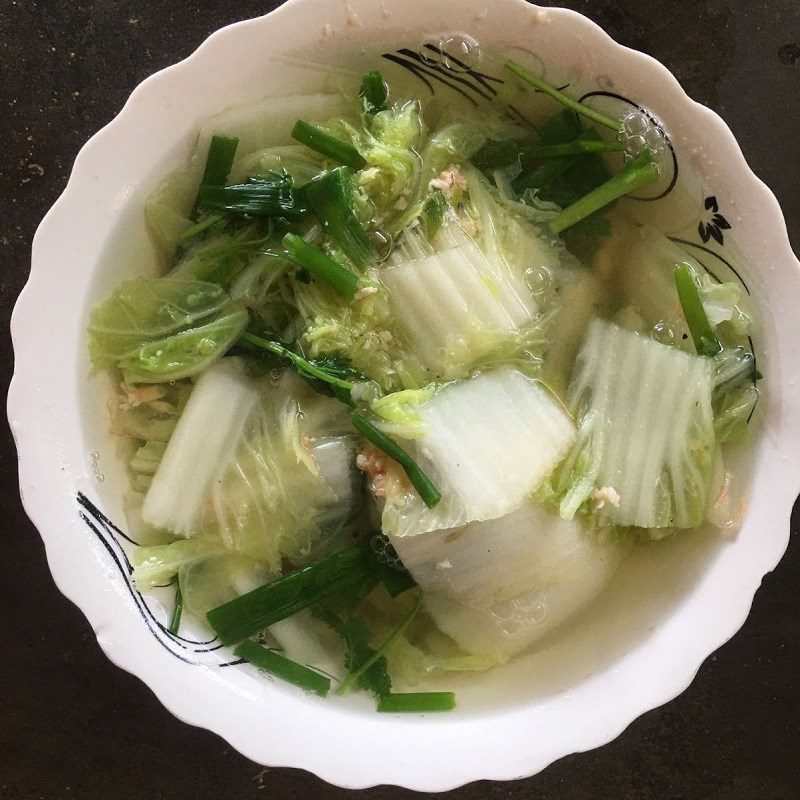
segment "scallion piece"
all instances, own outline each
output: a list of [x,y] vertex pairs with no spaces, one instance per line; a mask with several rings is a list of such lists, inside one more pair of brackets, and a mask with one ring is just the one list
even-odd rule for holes
[[[232,167],[239,139],[234,137],[216,136],[211,138],[203,175],[201,180],[200,189],[204,186],[224,186]],[[191,220],[197,219],[200,206],[200,195],[198,191],[191,213]]]
[[441,499],[441,495],[432,482],[424,472],[403,448],[383,433],[371,423],[358,411],[353,411],[350,416],[351,422],[361,434],[365,438],[397,462],[402,468],[427,507],[432,509]]
[[214,135],[211,140],[201,184],[221,186],[225,184],[232,167],[239,141],[238,137],[230,137]]
[[392,692],[379,699],[376,711],[388,713],[418,713],[450,711],[456,707],[454,692],[419,692],[397,693]]
[[256,216],[284,216],[304,213],[306,209],[302,205],[297,203],[291,189],[292,185],[291,177],[285,174],[275,173],[268,178],[254,178],[246,184],[219,186],[204,184],[200,187],[198,198],[199,207],[204,210],[219,211]]
[[395,641],[409,626],[421,609],[423,597],[421,591],[413,607],[402,622],[395,629],[381,646],[355,670],[348,675],[336,691],[337,694],[343,694],[350,689],[369,668],[385,655]]
[[354,171],[362,169],[366,163],[364,159],[352,145],[343,141],[321,129],[302,120],[298,120],[292,130],[291,135],[295,140],[326,157],[332,160],[345,165]]
[[339,246],[345,255],[359,268],[364,268],[374,262],[377,256],[375,248],[356,216],[350,173],[346,167],[340,167],[323,173],[310,181],[297,191],[305,199],[325,231]]
[[[402,564],[394,548],[385,535],[377,535],[365,543],[365,556],[372,572],[377,577],[389,594],[393,598],[416,586],[416,582]],[[396,562],[398,566],[390,566],[386,558],[387,551],[391,554],[392,562]]]
[[551,86],[510,58],[505,63],[506,68],[529,84],[581,115],[615,131],[620,131],[621,124],[619,120],[614,120],[591,108],[570,98],[555,88]]
[[370,576],[370,569],[361,547],[351,547],[291,574],[257,588],[208,612],[206,618],[223,645],[235,644],[296,613],[338,592],[362,582]]
[[244,659],[258,668],[265,671],[299,687],[310,691],[322,697],[326,697],[330,690],[331,682],[329,678],[307,667],[289,659],[250,640],[244,640],[233,650],[236,657]]
[[175,595],[174,602],[173,611],[168,628],[169,632],[173,634],[177,633],[179,628],[182,615],[183,603],[180,585],[178,584]]
[[288,252],[289,257],[293,262],[332,286],[337,292],[351,301],[357,291],[358,283],[358,277],[317,248],[306,242],[303,238],[292,233],[287,233],[281,242]]
[[410,574],[406,571],[400,571],[384,565],[382,570],[376,571],[380,576],[380,580],[390,597],[394,598],[407,591],[417,586],[416,582]]
[[[239,138],[214,135],[211,139],[200,187],[207,185],[224,186],[233,164],[236,150],[239,142]],[[198,214],[200,200],[199,193],[193,206],[190,219],[195,220]]]
[[676,286],[681,307],[692,337],[698,355],[712,357],[718,354],[722,349],[721,344],[717,339],[709,322],[699,294],[693,271],[687,264],[679,264],[674,272]]
[[387,88],[380,71],[374,70],[363,74],[359,96],[363,99],[367,113],[373,115],[387,108],[387,101],[388,95]]
[[558,234],[622,196],[629,193],[642,186],[655,180],[658,176],[658,169],[649,150],[645,150],[628,164],[618,173],[560,212],[547,223],[551,233]]

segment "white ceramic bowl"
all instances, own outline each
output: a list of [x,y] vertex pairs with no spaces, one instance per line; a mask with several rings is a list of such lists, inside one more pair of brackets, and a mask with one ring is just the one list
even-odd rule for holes
[[[245,755],[260,763],[305,768],[336,784],[356,788],[387,782],[423,790],[445,790],[476,779],[506,779],[531,775],[561,756],[607,743],[639,715],[684,691],[704,659],[741,627],[762,577],[777,564],[787,545],[789,513],[800,486],[798,393],[795,385],[800,366],[794,331],[800,299],[800,274],[776,199],[748,168],[732,134],[717,115],[689,99],[671,74],[652,58],[618,45],[588,19],[567,10],[539,9],[518,0],[441,0],[434,4],[416,0],[292,0],[274,13],[219,30],[186,60],[149,78],[136,89],[120,114],[81,150],[65,192],[47,215],[35,236],[31,277],[20,297],[11,323],[17,366],[9,394],[9,416],[18,446],[21,493],[27,512],[43,536],[51,569],[60,590],[83,610],[113,662],[141,678],[178,718],[216,731]],[[157,178],[187,155],[198,121],[238,101],[318,87],[324,73],[291,64],[296,57],[363,67],[381,64],[391,82],[413,67],[420,91],[484,93],[501,84],[451,61],[452,71],[442,73],[430,44],[459,49],[457,30],[487,45],[522,48],[538,56],[553,81],[568,76],[571,93],[600,92],[599,103],[635,103],[652,110],[668,129],[680,173],[674,190],[655,202],[628,203],[636,215],[660,214],[683,191],[682,205],[696,210],[668,231],[721,276],[737,268],[760,303],[764,325],[755,342],[764,376],[760,434],[752,453],[752,492],[740,534],[729,540],[697,534],[638,549],[599,603],[576,623],[514,665],[458,685],[459,708],[453,714],[405,717],[376,714],[368,697],[320,700],[240,666],[220,666],[233,658],[198,627],[177,638],[164,630],[165,609],[157,599],[139,597],[129,585],[126,555],[132,546],[110,520],[121,520],[121,471],[106,435],[102,380],[90,379],[84,331],[88,307],[123,277],[141,270],[152,252],[141,217],[142,200]]]

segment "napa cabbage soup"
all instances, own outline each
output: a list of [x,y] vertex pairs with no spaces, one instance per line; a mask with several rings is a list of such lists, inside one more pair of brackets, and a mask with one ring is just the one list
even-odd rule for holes
[[184,613],[204,622],[240,658],[313,693],[370,691],[381,711],[440,711],[455,706],[452,691],[406,691],[430,676],[489,670],[519,656],[592,604],[631,553],[656,538],[697,536],[699,529],[733,530],[742,514],[743,494],[729,467],[729,450],[745,437],[759,393],[751,339],[754,310],[740,283],[715,279],[679,242],[628,214],[622,198],[659,181],[665,162],[664,132],[645,114],[634,120],[608,116],[549,85],[512,59],[503,64],[508,80],[550,111],[535,125],[499,102],[450,110],[371,71],[343,92],[278,98],[223,113],[202,127],[190,167],[167,177],[143,209],[151,235],[164,257],[164,274],[125,281],[91,313],[88,344],[94,368],[112,375],[108,430],[129,445],[126,509],[133,538],[152,543],[133,551],[133,580],[142,593],[174,582],[177,595],[168,628],[177,633]]

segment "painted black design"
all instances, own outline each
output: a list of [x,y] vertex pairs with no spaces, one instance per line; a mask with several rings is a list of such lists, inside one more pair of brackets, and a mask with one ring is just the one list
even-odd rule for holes
[[442,73],[443,71],[433,70],[424,66],[424,62],[420,60],[409,60],[395,53],[384,53],[382,57],[399,65],[405,68],[426,85],[431,94],[436,94],[433,85],[428,78],[432,78],[456,92],[467,100],[474,106],[478,106],[478,101],[463,89],[445,78]]
[[[142,546],[124,533],[83,494],[79,492],[77,498],[78,502],[105,532],[114,539],[114,534],[121,537],[131,544],[138,547]],[[148,613],[156,626],[165,634],[185,649],[190,649],[178,643],[184,642],[188,645],[208,645],[216,641],[216,636],[206,641],[193,640],[173,633],[153,615],[146,603],[142,600]],[[127,576],[131,575],[133,568],[123,547],[118,547],[119,554],[124,562]],[[209,652],[219,649],[220,645],[204,650],[195,650],[195,652]]]
[[138,543],[129,537],[120,529],[106,516],[80,491],[77,496],[78,504],[82,507],[103,526],[133,545],[140,546]]
[[143,607],[144,603],[140,595],[132,589],[129,579],[129,573],[123,565],[119,557],[108,540],[90,517],[82,510],[79,515],[91,530],[99,539],[105,547],[125,579],[126,586],[132,597],[140,614],[148,628],[160,644],[183,662],[190,664],[197,664],[198,662],[174,650],[159,634],[159,629],[154,624],[152,614],[147,612]]
[[157,618],[140,592],[136,590],[131,581],[131,576],[133,569],[127,554],[118,539],[122,539],[133,546],[140,546],[108,518],[96,505],[81,492],[76,497],[80,509],[79,515],[89,529],[100,541],[108,552],[123,578],[127,589],[146,625],[159,644],[185,663],[192,664],[208,664],[207,660],[197,657],[222,649],[223,645],[215,643],[216,637],[206,640],[197,640],[174,634]]
[[496,89],[490,83],[504,84],[502,79],[476,70],[457,58],[447,51],[440,47],[429,43],[424,45],[424,48],[435,53],[439,56],[439,61],[446,58],[450,71],[457,72],[456,67],[460,68],[474,80],[481,85],[494,96],[497,94]]
[[[426,43],[419,52],[408,48],[401,48],[393,53],[384,53],[382,57],[405,68],[425,85],[431,94],[435,94],[434,82],[438,82],[456,92],[476,107],[481,101],[493,101],[497,95],[497,90],[493,84],[501,85],[506,82],[501,78],[475,69],[448,51],[437,45]],[[508,104],[504,114],[519,125],[534,128],[534,124],[516,106]],[[562,91],[571,84],[567,83],[557,88]],[[422,50],[434,53],[433,58]],[[535,88],[534,92],[542,91]]]
[[485,100],[491,100],[496,94],[495,90],[488,91],[483,89],[477,81],[471,80],[471,73],[467,70],[463,71],[455,70],[444,65],[439,61],[407,48],[400,48],[397,52],[417,63],[419,68],[424,67],[435,77],[442,82],[454,88],[448,81],[453,81],[473,92]]
[[716,197],[713,195],[705,198],[704,204],[705,212],[702,219],[698,222],[698,232],[703,242],[707,244],[712,237],[721,247],[724,243],[724,237],[722,231],[732,228],[729,222],[720,214]]
[[659,132],[671,154],[671,167],[672,173],[668,184],[665,189],[655,196],[636,195],[628,194],[626,198],[641,201],[655,201],[666,197],[674,188],[678,180],[679,170],[678,160],[674,147],[668,134],[659,121],[646,109],[628,98],[614,92],[602,91],[594,91],[585,94],[577,101],[581,103],[592,97],[609,97],[623,102],[642,113],[655,127]]

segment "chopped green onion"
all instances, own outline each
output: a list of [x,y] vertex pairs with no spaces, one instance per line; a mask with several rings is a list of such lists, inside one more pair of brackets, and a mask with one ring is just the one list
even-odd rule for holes
[[524,147],[520,149],[519,156],[523,164],[527,161],[539,159],[577,155],[589,153],[618,152],[624,149],[621,143],[580,137],[572,142]]
[[385,535],[381,535],[381,550],[389,549],[393,556],[401,566],[397,567],[392,567],[382,559],[372,545],[372,539],[365,544],[365,554],[371,570],[383,585],[389,595],[393,598],[416,586],[416,582],[410,574],[402,565],[393,547]]
[[429,241],[433,240],[441,229],[448,204],[446,199],[441,191],[435,191],[426,200],[421,213],[421,219],[427,237]]
[[250,640],[245,640],[235,648],[234,653],[237,658],[241,658],[261,669],[301,688],[306,689],[322,697],[326,697],[330,690],[331,682],[329,678],[307,667],[289,659]]
[[361,547],[356,546],[336,553],[316,563],[250,591],[208,612],[206,618],[223,645],[234,644],[338,592],[364,581],[371,574]]
[[369,668],[385,655],[395,641],[409,626],[421,609],[423,599],[421,591],[413,607],[406,617],[390,635],[382,645],[366,660],[354,671],[348,675],[336,691],[337,694],[343,694],[357,682],[360,676],[366,672]]
[[238,343],[261,349],[290,360],[297,370],[305,375],[324,382],[336,388],[347,392],[351,391],[355,384],[340,378],[304,358],[278,342],[266,339],[246,331],[239,338]]
[[306,242],[303,238],[292,233],[287,233],[282,240],[283,245],[287,249],[289,257],[293,262],[332,286],[337,292],[348,299],[352,300],[358,287],[358,277],[317,248]]
[[375,573],[379,576],[380,581],[390,597],[396,597],[415,587],[417,583],[405,569],[395,569],[387,564],[383,564],[379,562],[375,569]]
[[401,466],[414,487],[427,507],[432,509],[441,499],[441,495],[429,478],[405,450],[366,419],[361,413],[354,411],[350,417],[352,423],[365,438],[393,459]]
[[388,95],[387,88],[380,71],[374,70],[363,74],[359,96],[363,99],[367,113],[373,115],[387,108],[387,101]]
[[173,611],[168,628],[169,632],[173,634],[177,633],[179,628],[182,614],[183,604],[182,594],[180,586],[178,584],[176,591],[174,601]]
[[696,350],[699,355],[711,357],[720,352],[722,348],[713,331],[709,322],[700,297],[694,274],[690,266],[686,264],[679,264],[674,272],[676,286],[681,307],[692,337]]
[[[211,138],[203,175],[200,186],[209,185],[223,186],[230,172],[238,145],[240,139],[216,135]],[[199,193],[192,207],[191,219],[196,220],[200,201]]]
[[619,120],[613,120],[601,113],[568,97],[557,89],[551,86],[510,58],[505,63],[506,68],[529,84],[581,115],[615,131],[619,131],[621,126]]
[[337,138],[323,130],[302,120],[298,120],[292,130],[291,135],[295,140],[326,157],[345,165],[354,171],[362,169],[366,163],[364,159],[352,145]]
[[214,135],[211,140],[201,184],[221,186],[225,184],[232,167],[239,141],[238,137],[230,137]]
[[292,178],[285,174],[274,173],[268,178],[253,178],[246,184],[219,186],[205,184],[201,185],[198,197],[198,204],[201,209],[259,216],[282,216],[304,213],[306,209],[296,201],[291,190]]
[[311,209],[327,234],[337,243],[344,253],[357,267],[364,268],[374,262],[377,256],[375,248],[356,215],[352,189],[351,177],[346,167],[339,167],[317,176],[302,187],[298,191],[307,201]]
[[449,711],[455,709],[455,696],[453,692],[419,692],[397,693],[393,692],[380,698],[376,711],[390,713],[417,713]]
[[394,598],[418,585],[408,571],[401,571],[382,564],[380,569],[376,570],[380,576],[380,580],[390,597]]
[[548,222],[548,227],[551,233],[558,234],[622,196],[631,192],[640,187],[657,179],[658,169],[649,150],[645,150],[628,164],[618,173],[562,211]]

